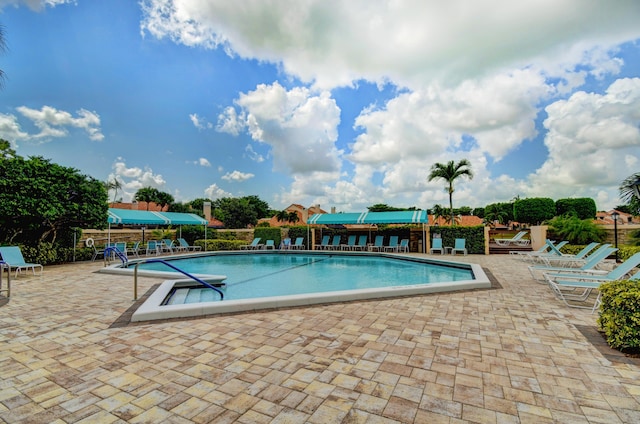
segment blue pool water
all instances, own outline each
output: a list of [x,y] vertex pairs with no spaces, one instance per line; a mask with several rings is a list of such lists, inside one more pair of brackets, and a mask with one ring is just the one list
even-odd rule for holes
[[[368,255],[317,254],[301,253],[252,253],[250,254],[219,254],[172,260],[173,265],[191,274],[219,274],[226,275],[224,294],[224,300],[247,299],[349,290],[420,285],[437,283],[474,280],[473,272],[469,268],[438,264],[417,260]],[[193,287],[191,288],[176,288],[172,293],[172,298],[164,304],[205,302],[219,300],[219,295],[208,288]],[[168,270],[164,264],[149,263],[139,265],[139,270]]]

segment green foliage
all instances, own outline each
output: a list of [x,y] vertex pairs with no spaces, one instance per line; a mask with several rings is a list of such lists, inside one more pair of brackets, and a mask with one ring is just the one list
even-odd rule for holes
[[265,221],[266,222],[259,222],[256,226],[256,228],[265,227],[271,227],[270,223]]
[[587,244],[591,242],[602,242],[606,236],[606,231],[590,219],[579,219],[576,215],[565,216],[556,217],[549,221],[550,230],[559,238],[567,241],[571,244]]
[[513,205],[514,219],[519,222],[536,225],[553,218],[556,214],[555,202],[549,198],[528,198],[515,201]]
[[622,261],[624,261],[640,251],[640,247],[632,246],[621,246],[619,245],[618,255],[618,259]]
[[627,243],[633,246],[640,246],[640,230],[634,230],[629,233]]
[[282,238],[281,233],[281,229],[277,227],[259,227],[254,230],[254,237],[260,237],[263,244],[268,240],[274,240],[275,246],[279,246]]
[[268,217],[270,210],[267,203],[261,200],[256,196],[248,196],[241,198],[224,198],[218,199],[212,202],[213,215],[224,223],[226,228],[235,229],[246,228],[250,225],[256,225],[258,219]]
[[175,230],[173,230],[169,228],[163,229],[164,228],[159,228],[151,231],[151,237],[156,240],[169,239],[173,239],[175,235]]
[[292,241],[293,244],[298,237],[303,237],[304,239],[304,244],[307,245],[308,241],[308,230],[307,226],[293,226],[288,228],[288,236]]
[[393,207],[386,204],[374,204],[374,205],[367,207],[368,211],[371,212],[382,212],[399,211],[403,211],[408,209],[404,208]]
[[271,217],[270,213],[270,209],[268,203],[262,200],[258,196],[252,195],[246,196],[241,199],[246,200],[251,207],[255,212],[258,219],[264,218]]
[[76,169],[60,166],[40,157],[23,158],[19,156],[13,156],[6,151],[0,158],[0,242],[35,246],[40,242],[56,243],[60,240],[68,240],[77,227],[104,229],[107,225],[107,193],[102,182],[82,174]]
[[634,280],[621,280],[612,282],[605,283],[600,286],[601,299],[600,314],[598,320],[598,324],[600,328],[605,334],[608,344],[612,347],[619,350],[640,348],[640,281]]
[[480,218],[485,218],[485,208],[481,207],[478,207],[473,209],[472,215],[476,216]]
[[596,215],[597,210],[595,201],[590,198],[567,198],[565,199],[560,199],[556,201],[556,216],[561,216],[567,214],[575,214],[580,219],[594,219]]
[[[182,238],[184,238],[191,246],[195,240],[201,239],[205,239],[205,229],[204,225],[191,225],[187,226],[182,226],[181,231]],[[215,230],[207,230],[207,238],[213,238],[216,232]]]
[[495,203],[487,205],[484,209],[484,221],[489,222],[497,221],[502,224],[509,222],[514,220],[514,212],[513,203],[500,202],[502,203]]
[[452,197],[455,190],[454,186],[454,182],[461,177],[467,177],[468,179],[472,179],[474,175],[471,169],[471,163],[466,159],[462,159],[456,163],[452,160],[445,164],[439,163],[432,164],[428,178],[428,181],[437,180],[445,180],[445,189],[447,190],[449,197],[450,222],[454,222],[454,213]]
[[199,246],[204,250],[209,251],[234,250],[240,250],[242,245],[246,245],[247,241],[241,240],[215,239],[206,241],[206,249],[205,246],[205,239],[195,241],[194,245]]
[[430,232],[431,240],[432,240],[434,234],[439,234],[443,240],[443,246],[454,246],[455,238],[464,238],[466,247],[469,254],[485,254],[485,249],[484,226],[475,226],[467,227],[455,226],[453,227],[432,227]]

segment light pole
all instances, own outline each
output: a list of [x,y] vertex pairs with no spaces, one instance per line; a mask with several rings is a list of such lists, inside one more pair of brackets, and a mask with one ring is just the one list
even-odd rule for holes
[[615,209],[611,215],[614,221],[614,241],[616,250],[615,253],[615,258],[616,264],[618,261],[618,249],[617,251],[618,245],[618,239],[617,222],[620,215],[619,214]]

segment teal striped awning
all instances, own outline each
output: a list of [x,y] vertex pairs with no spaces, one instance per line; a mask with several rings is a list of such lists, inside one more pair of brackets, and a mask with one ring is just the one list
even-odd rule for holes
[[319,214],[314,214],[308,219],[307,224],[314,225],[335,225],[339,224],[346,225],[369,224],[426,224],[428,220],[427,210],[416,210],[414,211],[371,212],[353,213]]
[[207,225],[207,220],[195,214],[171,212],[159,212],[109,208],[108,211],[108,224],[114,224],[137,225]]

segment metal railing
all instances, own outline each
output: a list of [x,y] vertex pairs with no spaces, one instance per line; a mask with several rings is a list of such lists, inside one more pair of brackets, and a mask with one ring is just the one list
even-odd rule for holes
[[[6,297],[8,298],[10,297],[11,285],[11,269],[10,265],[3,261],[0,261],[0,293],[6,292]],[[7,289],[2,289],[2,282],[4,270],[5,268],[7,271]]]
[[222,291],[211,284],[206,282],[201,279],[178,268],[164,260],[160,259],[147,259],[136,263],[134,269],[134,301],[138,299],[137,290],[138,266],[144,263],[161,263],[167,266],[191,279],[215,291],[220,294],[221,298],[220,300],[224,300],[224,295]]
[[128,262],[128,258],[125,253],[121,252],[118,248],[114,246],[109,246],[111,247],[107,247],[104,251],[104,262],[105,266],[106,266],[109,259],[112,254],[116,256],[121,260],[123,264],[127,264]]

